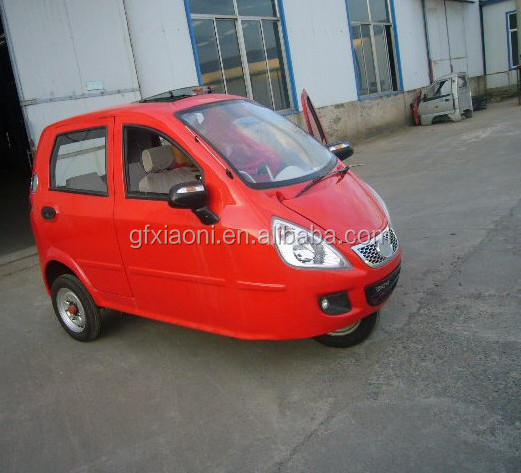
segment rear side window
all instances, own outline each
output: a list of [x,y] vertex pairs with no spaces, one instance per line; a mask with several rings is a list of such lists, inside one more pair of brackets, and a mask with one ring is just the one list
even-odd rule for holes
[[92,194],[107,195],[107,166],[106,149],[107,131],[105,127],[78,131],[59,135],[56,140],[51,161],[51,187],[56,190],[60,190]]

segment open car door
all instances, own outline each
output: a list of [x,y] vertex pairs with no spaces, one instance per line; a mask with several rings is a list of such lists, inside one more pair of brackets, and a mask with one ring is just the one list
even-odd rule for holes
[[303,89],[301,96],[301,101],[304,115],[309,134],[315,137],[317,141],[321,142],[325,145],[329,145],[329,139],[324,129],[313,104],[307,93],[306,89]]
[[308,132],[311,135],[325,146],[339,158],[343,161],[352,155],[354,151],[350,142],[348,141],[342,141],[330,142],[329,138],[320,120],[313,104],[305,89],[303,89],[301,96],[301,101]]

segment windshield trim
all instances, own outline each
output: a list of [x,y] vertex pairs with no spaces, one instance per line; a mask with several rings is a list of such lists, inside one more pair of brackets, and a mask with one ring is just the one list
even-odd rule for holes
[[[223,102],[248,102],[260,107],[273,111],[273,110],[258,103],[252,100],[244,98],[231,98],[191,107],[180,110],[174,113],[174,116],[188,128],[200,139],[202,139],[216,151],[219,156],[234,172],[244,184],[253,189],[259,190],[285,187],[300,183],[306,182],[314,179],[320,176],[324,176],[332,170],[337,165],[338,161],[332,152],[331,158],[329,163],[311,174],[295,178],[282,181],[256,183],[246,180],[239,171],[233,164],[215,144],[202,135],[192,126],[180,116],[187,112],[192,112],[203,109],[207,109],[216,106],[222,105]],[[316,140],[312,135],[308,135],[312,138]],[[316,142],[323,146],[322,143]]]

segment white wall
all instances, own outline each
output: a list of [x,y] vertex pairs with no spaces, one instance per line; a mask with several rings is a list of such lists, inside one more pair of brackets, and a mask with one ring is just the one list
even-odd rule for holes
[[147,97],[169,90],[196,85],[198,81],[193,52],[183,0],[125,0],[131,38],[142,96]]
[[345,0],[282,0],[284,8],[297,94],[300,102],[300,94],[303,88],[306,88],[315,106],[319,107],[358,100]]
[[[37,103],[24,105],[30,136],[37,142],[41,131],[50,121],[84,112],[109,103],[114,104],[139,98],[137,78],[133,60],[123,7],[121,0],[15,0],[3,0],[6,26],[19,78],[19,92],[22,103],[29,101]],[[109,94],[102,100],[84,96],[100,94],[88,90],[86,82],[97,81],[103,83],[103,92]],[[82,98],[75,100],[67,100],[70,96]]]
[[419,0],[395,0],[394,4],[396,19],[395,27],[398,37],[404,90],[411,90],[423,87],[429,84],[429,74],[425,33],[421,1]]
[[[6,15],[8,34],[20,80],[20,97],[23,102],[31,136],[37,140],[43,127],[53,121],[97,108],[134,100],[168,90],[196,84],[198,80],[183,0],[0,0]],[[284,9],[297,96],[305,87],[318,107],[354,101],[358,99],[345,0],[281,0]],[[428,84],[428,68],[421,0],[394,0],[404,89],[411,90]],[[467,70],[471,76],[482,74],[481,47],[478,3],[471,4],[447,1],[450,43],[455,70]],[[443,0],[426,0],[431,51],[437,65],[437,73],[448,72],[449,45]],[[88,81],[101,81],[107,95],[96,97],[86,89]]]
[[506,23],[506,12],[517,10],[515,0],[506,1],[487,5],[483,9],[483,20],[485,43],[485,49],[487,68],[487,88],[494,88],[511,86],[516,83],[516,72],[509,70],[508,47],[508,35]]
[[481,37],[479,11],[479,3],[462,3],[453,1],[431,0],[426,0],[427,20],[427,27],[432,65],[435,78],[452,72],[467,72],[471,77],[483,75],[483,65],[481,49]]
[[481,22],[478,2],[471,4],[463,4],[468,7],[465,11],[464,22],[464,26],[466,37],[467,54],[468,62],[467,61],[468,67],[467,71],[470,77],[480,76],[484,74],[483,51],[482,45]]
[[140,99],[139,92],[130,92],[118,94],[102,96],[96,96],[85,99],[69,100],[65,101],[41,103],[27,107],[27,114],[31,127],[32,137],[34,137],[36,145],[43,129],[50,124],[67,118],[101,109],[132,102]]

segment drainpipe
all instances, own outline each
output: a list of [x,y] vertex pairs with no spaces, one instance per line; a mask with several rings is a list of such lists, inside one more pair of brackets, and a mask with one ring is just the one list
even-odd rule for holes
[[427,18],[426,7],[426,0],[422,0],[422,8],[424,27],[425,38],[427,55],[428,64],[429,78],[431,83],[434,82],[432,62],[431,57],[430,48],[430,44],[428,30]]
[[516,19],[517,17],[517,50],[519,55],[517,59],[517,100],[520,106],[521,104],[521,0],[517,0]]
[[479,8],[480,18],[481,41],[482,51],[482,56],[483,66],[484,76],[488,75],[487,74],[486,52],[485,41],[484,27],[483,14],[483,4],[480,2]]

